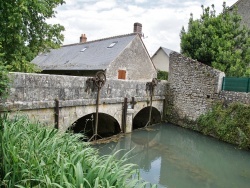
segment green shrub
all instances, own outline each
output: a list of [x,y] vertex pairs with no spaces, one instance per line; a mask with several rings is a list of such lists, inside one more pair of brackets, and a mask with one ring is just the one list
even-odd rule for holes
[[125,188],[141,186],[142,188],[148,184],[140,180],[138,171],[133,164],[125,164],[126,160],[125,157],[117,161],[115,155],[99,157],[96,149],[91,148],[88,143],[80,142],[79,135],[73,135],[65,133],[60,133],[58,130],[42,126],[37,123],[33,123],[24,117],[17,117],[11,120],[5,115],[0,118],[0,178],[0,186],[7,187],[37,187],[52,188],[56,187],[65,188],[89,188],[110,187]]
[[[1,53],[0,54],[0,99],[3,98],[5,98],[6,97],[8,92],[7,91],[8,85],[9,87],[9,82],[8,71],[5,65],[4,64],[3,59],[2,61],[2,56],[5,54]],[[0,52],[2,48],[1,43],[0,42]]]
[[0,98],[4,98],[6,97],[8,93],[7,90],[9,86],[9,81],[8,72],[6,68],[1,62],[0,60]]
[[238,103],[232,103],[225,107],[222,103],[218,103],[213,106],[212,110],[205,114],[199,117],[197,123],[198,121],[199,130],[205,134],[213,136],[227,142],[231,143],[236,144],[241,147],[250,149],[250,105],[246,105]]
[[157,79],[162,80],[168,80],[168,72],[164,71],[162,71],[158,70],[157,73]]

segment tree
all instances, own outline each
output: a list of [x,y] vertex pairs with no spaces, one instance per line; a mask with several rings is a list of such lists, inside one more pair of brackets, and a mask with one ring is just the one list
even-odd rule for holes
[[[2,58],[4,54],[0,53],[0,100],[6,97],[7,95],[7,89],[9,86],[9,81],[8,72],[5,66],[3,65]],[[0,45],[0,51],[2,47],[1,46],[1,42]]]
[[203,12],[200,19],[194,20],[192,14],[191,14],[188,25],[188,31],[185,31],[184,27],[182,28],[180,36],[181,40],[181,52],[185,55],[222,71],[228,76],[234,76],[238,77],[243,76],[250,76],[250,30],[240,24],[241,18],[237,13],[235,8],[231,13],[225,2],[223,5],[223,12],[217,16],[215,15],[214,5],[212,5],[212,10],[210,7],[204,8],[202,5]]
[[55,16],[54,8],[61,4],[65,2],[62,0],[0,0],[0,44],[3,46],[0,49],[0,54],[3,54],[1,58],[4,65],[9,71],[34,72],[35,66],[29,62],[40,52],[44,51],[50,48],[54,48],[59,47],[62,42],[64,38],[61,33],[64,29],[64,27],[58,24],[53,25],[46,23],[46,20]]

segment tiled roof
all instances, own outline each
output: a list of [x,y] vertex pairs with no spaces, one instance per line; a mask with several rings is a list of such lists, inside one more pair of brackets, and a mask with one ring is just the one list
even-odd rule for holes
[[[123,35],[102,39],[88,42],[84,43],[78,43],[69,45],[65,45],[58,49],[53,49],[49,51],[51,52],[40,54],[31,62],[37,65],[43,70],[105,70],[109,65],[129,44],[138,34],[133,33],[131,34]],[[108,48],[112,43],[116,44],[112,47]]]

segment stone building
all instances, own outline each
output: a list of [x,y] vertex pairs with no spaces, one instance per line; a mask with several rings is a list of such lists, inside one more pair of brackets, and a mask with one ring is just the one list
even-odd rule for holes
[[148,52],[141,38],[142,34],[142,25],[139,23],[135,23],[133,33],[124,35],[117,36],[91,41],[88,42],[85,34],[81,35],[80,42],[75,44],[65,45],[58,49],[53,49],[49,51],[38,55],[32,62],[42,69],[42,73],[49,74],[74,75],[77,76],[94,76],[99,71],[106,71],[106,78],[132,80],[151,80],[156,77],[157,73],[155,68],[151,60]]
[[248,0],[238,0],[237,2],[233,4],[230,8],[230,10],[233,10],[233,8],[237,7],[238,11],[238,13],[242,18],[242,24],[246,25],[246,27],[247,25],[249,29],[250,27],[250,1]]

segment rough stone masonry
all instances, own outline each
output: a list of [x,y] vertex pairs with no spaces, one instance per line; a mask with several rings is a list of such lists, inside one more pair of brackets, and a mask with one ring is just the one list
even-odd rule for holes
[[214,102],[220,100],[227,104],[237,102],[244,104],[250,104],[250,93],[239,92],[225,91],[221,91],[223,78],[226,75],[222,72],[204,64],[175,52],[170,54],[169,75],[169,82],[166,99],[167,101],[166,106],[166,115],[167,119],[171,122],[182,126],[187,125],[189,121],[196,120],[200,115],[205,113],[210,109]]
[[200,115],[205,113],[211,106],[215,98],[217,98],[221,88],[222,80],[225,75],[224,73],[218,70],[212,68],[199,62],[175,52],[170,54],[169,77],[169,87],[167,90],[167,118],[172,122],[181,125],[183,124],[183,121],[190,120],[196,120]]

